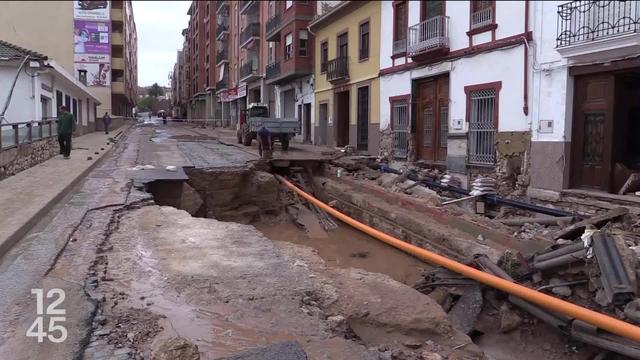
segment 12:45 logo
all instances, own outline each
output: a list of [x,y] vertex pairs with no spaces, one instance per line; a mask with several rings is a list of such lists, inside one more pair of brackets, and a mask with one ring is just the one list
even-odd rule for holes
[[[36,308],[37,316],[35,320],[26,332],[26,337],[36,337],[39,344],[46,338],[53,343],[60,343],[65,341],[67,337],[67,329],[63,324],[66,320],[66,310],[58,307],[64,302],[65,296],[64,290],[57,288],[53,288],[46,292],[46,299],[52,299],[45,311],[44,306],[44,293],[43,289],[32,289],[31,293],[36,295]],[[45,329],[45,316],[48,316],[48,327]]]

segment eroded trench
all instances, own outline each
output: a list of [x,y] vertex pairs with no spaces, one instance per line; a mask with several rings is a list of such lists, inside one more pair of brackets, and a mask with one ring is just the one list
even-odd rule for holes
[[[320,161],[306,161],[297,163],[292,161],[283,166],[262,168],[244,167],[203,169],[185,168],[188,181],[155,181],[147,184],[147,191],[153,194],[156,204],[175,207],[189,212],[192,216],[253,225],[258,230],[276,244],[281,241],[312,247],[327,265],[345,268],[359,268],[371,272],[385,274],[397,281],[413,287],[428,272],[435,271],[432,266],[387,245],[363,233],[335,220],[337,227],[325,231],[322,217],[310,206],[282,187],[272,174],[276,173],[292,178],[317,197],[362,222],[409,242],[460,260],[479,250],[471,244],[461,245],[451,242],[458,234],[448,234],[446,229],[429,227],[433,224],[399,210],[382,216],[385,206],[376,207],[370,204],[368,198],[377,196],[364,189],[355,194],[350,187],[341,188],[340,179],[325,177],[327,166]],[[592,349],[571,342],[548,327],[532,318],[526,317],[506,326],[522,327],[522,331],[503,332],[503,313],[500,303],[504,301],[497,292],[474,285],[472,290],[479,294],[478,303],[461,304],[455,312],[453,302],[466,295],[469,290],[463,287],[446,297],[436,291],[429,295],[440,304],[451,317],[459,316],[457,321],[472,323],[466,332],[485,353],[495,359],[537,359],[541,358],[584,359],[592,358]],[[366,338],[370,327],[358,328],[354,322],[352,327],[356,337]],[[491,257],[494,249],[484,246],[481,250]]]

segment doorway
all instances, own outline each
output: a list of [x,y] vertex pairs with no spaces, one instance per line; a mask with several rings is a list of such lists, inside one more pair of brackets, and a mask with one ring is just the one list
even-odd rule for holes
[[617,193],[632,173],[640,173],[640,144],[637,140],[640,133],[640,68],[616,72],[582,75],[575,77],[574,109],[571,148],[570,187],[585,188]]
[[417,83],[416,106],[417,154],[420,159],[428,161],[442,163],[446,162],[447,152],[448,116],[449,94],[449,76],[447,75],[431,78]]
[[317,137],[319,145],[328,145],[327,132],[328,121],[327,117],[328,113],[328,103],[320,103],[319,106],[319,124],[318,133]]
[[336,137],[336,146],[341,147],[349,145],[349,136],[350,114],[350,105],[349,107],[350,96],[349,91],[345,91],[336,93],[335,98],[336,105],[335,109]]
[[303,120],[304,124],[303,128],[304,130],[303,139],[304,143],[308,143],[309,144],[312,142],[311,137],[311,129],[312,125],[311,118],[311,105],[312,104],[308,103],[303,105],[304,112]]

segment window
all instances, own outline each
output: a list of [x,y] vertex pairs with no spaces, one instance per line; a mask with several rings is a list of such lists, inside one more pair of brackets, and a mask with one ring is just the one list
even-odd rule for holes
[[406,44],[408,24],[407,17],[407,1],[398,2],[394,7],[393,48],[393,55],[404,53],[406,52]]
[[61,91],[57,90],[56,91],[56,114],[59,115],[59,109],[63,104],[63,94]]
[[410,130],[409,109],[410,95],[405,97],[399,97],[396,99],[390,99],[391,105],[391,124],[393,143],[393,152],[394,158],[402,159],[406,159],[408,155]]
[[328,43],[325,41],[321,43],[320,48],[320,71],[321,73],[325,73],[327,69],[328,55]]
[[485,27],[494,23],[494,16],[495,1],[479,0],[471,1],[471,22],[470,26],[471,30],[480,28]]
[[275,51],[274,42],[269,42],[268,45],[268,63],[270,64],[275,62]]
[[369,21],[362,23],[359,27],[360,34],[359,53],[359,60],[364,60],[369,58]]
[[308,54],[308,34],[307,30],[300,30],[299,33],[299,56],[307,56]]
[[347,57],[348,55],[348,35],[347,33],[343,33],[337,37],[337,41],[338,49],[337,53],[339,58]]
[[427,20],[437,16],[444,16],[444,1],[438,1],[432,0],[430,1],[421,1],[421,21]]
[[292,33],[290,33],[285,36],[285,60],[290,59],[292,56],[293,49],[292,46],[293,40]]
[[288,9],[291,7],[292,7],[293,3],[293,1],[291,0],[286,0],[285,4],[285,8]]
[[497,100],[497,92],[495,88],[481,89],[468,92],[469,100],[469,162],[474,164],[493,165],[495,162],[495,149],[494,140],[496,128],[495,124],[497,116],[496,110]]

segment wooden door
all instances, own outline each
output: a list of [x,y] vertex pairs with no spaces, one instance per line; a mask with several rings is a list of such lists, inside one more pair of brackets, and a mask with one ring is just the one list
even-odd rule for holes
[[615,83],[613,75],[606,74],[602,75],[588,75],[575,77],[574,112],[572,130],[571,153],[571,166],[570,183],[572,187],[585,188],[594,188],[606,191],[610,191],[612,164],[612,151]]
[[420,159],[435,162],[445,162],[447,154],[448,112],[448,100],[449,80],[447,75],[442,77],[432,78],[419,84],[416,102],[417,109],[416,114],[416,123],[418,146],[418,154]]

